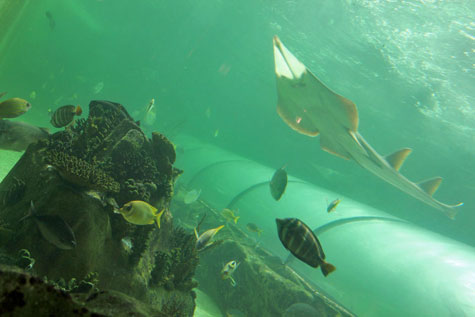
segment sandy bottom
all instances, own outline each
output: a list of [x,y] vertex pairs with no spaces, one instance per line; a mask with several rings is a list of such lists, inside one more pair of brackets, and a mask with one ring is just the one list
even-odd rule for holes
[[0,150],[0,183],[8,173],[13,167],[20,158],[22,156],[23,152],[19,152]]
[[196,302],[196,307],[194,315],[196,317],[219,317],[224,316],[221,312],[217,305],[213,302],[211,298],[204,293],[198,289],[194,289],[197,295]]

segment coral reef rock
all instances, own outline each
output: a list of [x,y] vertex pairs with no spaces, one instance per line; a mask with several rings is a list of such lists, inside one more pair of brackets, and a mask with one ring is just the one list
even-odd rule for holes
[[[195,307],[193,287],[197,286],[193,278],[198,261],[192,236],[179,229],[173,227],[173,218],[169,210],[175,179],[183,172],[173,167],[175,159],[174,145],[163,135],[154,131],[150,140],[121,104],[105,101],[90,101],[88,119],[78,119],[74,125],[51,135],[46,139],[30,145],[21,158],[0,184],[0,247],[0,263],[14,264],[20,250],[24,250],[20,268],[29,269],[32,276],[47,277],[50,281],[82,280],[92,272],[98,273],[97,287],[102,290],[116,290],[179,316],[191,316]],[[38,215],[61,217],[74,233],[77,246],[70,250],[59,249],[48,240],[35,217],[18,221],[29,212],[30,202],[34,202]],[[143,200],[160,210],[165,209],[160,229],[155,225],[136,226],[128,222],[119,214],[113,212],[116,208],[131,200]],[[126,250],[124,240],[129,244]]]

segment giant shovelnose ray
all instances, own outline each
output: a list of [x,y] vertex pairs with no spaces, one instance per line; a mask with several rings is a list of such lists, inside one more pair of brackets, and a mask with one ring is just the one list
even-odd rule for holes
[[385,157],[378,154],[365,140],[358,132],[358,114],[355,104],[350,100],[335,93],[327,87],[300,62],[282,43],[276,35],[273,40],[274,46],[275,69],[278,95],[278,102],[277,111],[286,124],[298,132],[310,136],[316,136],[320,134],[320,144],[323,150],[346,159],[352,159],[362,167],[406,193],[443,212],[452,219],[457,212],[454,208],[463,204],[449,205],[440,202],[432,197],[443,179],[438,177],[416,184],[400,174],[399,170],[407,156],[411,153],[411,149],[405,148]]

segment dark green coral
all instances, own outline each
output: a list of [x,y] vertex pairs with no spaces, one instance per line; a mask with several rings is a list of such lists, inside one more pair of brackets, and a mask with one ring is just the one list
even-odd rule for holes
[[175,288],[184,291],[189,291],[197,286],[197,284],[193,279],[196,268],[199,262],[199,258],[195,246],[196,239],[195,239],[194,235],[186,233],[182,228],[176,227],[173,231],[173,236],[170,247],[168,251],[158,251],[155,255],[155,266],[151,273],[151,283],[156,285],[163,286],[170,290]]
[[120,189],[119,183],[99,168],[79,158],[69,154],[55,150],[47,150],[44,159],[45,163],[49,164],[58,170],[62,178],[71,183],[78,186],[95,189],[107,192],[117,193]]

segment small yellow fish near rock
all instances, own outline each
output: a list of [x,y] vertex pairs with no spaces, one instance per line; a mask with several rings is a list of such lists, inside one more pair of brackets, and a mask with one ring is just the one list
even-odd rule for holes
[[135,201],[131,201],[127,203],[121,208],[119,209],[119,213],[121,213],[125,220],[133,224],[140,225],[144,225],[153,224],[155,221],[160,229],[160,223],[161,217],[165,210],[165,207],[159,212],[157,213],[158,209],[154,207],[146,202],[137,200]]
[[234,221],[235,224],[237,224],[237,222],[240,217],[235,215],[233,210],[226,208],[222,210],[221,214],[226,220],[230,221]]
[[247,229],[251,232],[257,233],[258,236],[262,236],[261,235],[263,231],[263,230],[259,228],[256,224],[252,223],[248,223],[246,226]]
[[23,99],[19,98],[12,98],[7,100],[0,103],[0,119],[7,118],[14,118],[19,116],[25,113],[31,108],[31,104],[27,101]]

